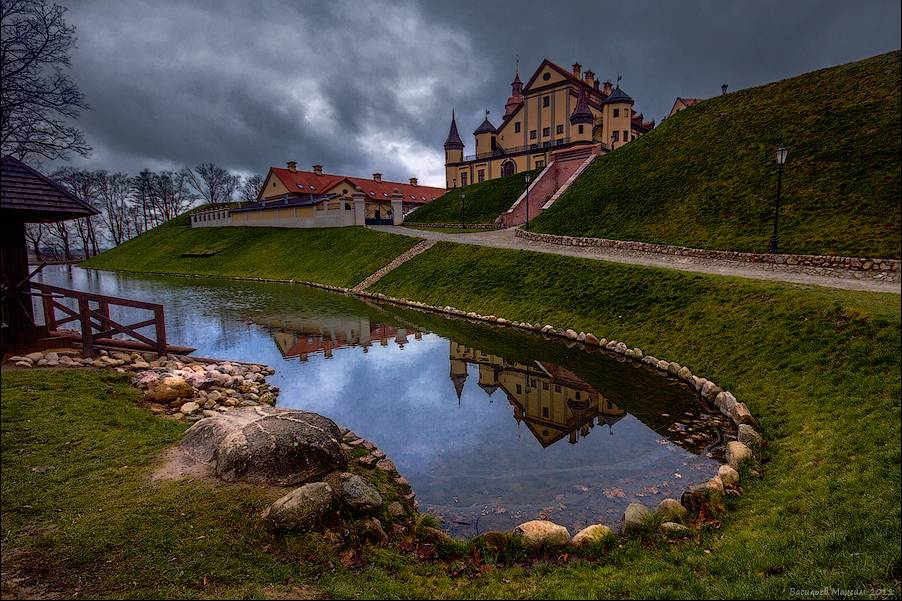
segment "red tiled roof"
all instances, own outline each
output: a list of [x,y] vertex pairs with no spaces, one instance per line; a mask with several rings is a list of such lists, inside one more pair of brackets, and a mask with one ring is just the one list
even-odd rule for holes
[[428,203],[445,193],[445,189],[435,187],[405,183],[386,181],[378,182],[371,178],[361,178],[325,173],[319,175],[310,171],[291,171],[286,168],[278,168],[274,167],[270,169],[290,191],[296,193],[322,194],[344,181],[348,182],[349,188],[347,193],[352,194],[358,185],[369,198],[388,200],[396,187],[407,203]]

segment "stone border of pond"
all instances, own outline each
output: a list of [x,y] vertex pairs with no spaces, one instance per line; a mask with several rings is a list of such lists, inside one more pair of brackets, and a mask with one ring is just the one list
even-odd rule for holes
[[[555,338],[587,348],[596,348],[637,362],[683,382],[694,389],[701,398],[711,403],[736,426],[735,439],[727,442],[725,452],[726,462],[718,468],[718,473],[705,482],[689,484],[678,499],[663,499],[654,510],[641,503],[631,503],[624,512],[621,531],[626,535],[644,536],[657,530],[674,539],[694,534],[695,530],[684,524],[691,512],[699,516],[701,523],[726,511],[723,500],[726,496],[741,497],[740,472],[757,477],[760,472],[753,467],[756,457],[754,449],[766,446],[766,441],[757,430],[757,422],[746,405],[738,400],[731,392],[722,388],[709,379],[695,375],[687,366],[644,354],[639,347],[630,348],[625,342],[599,337],[590,332],[577,331],[572,328],[556,328],[549,324],[533,324],[460,309],[447,305],[440,307],[404,298],[310,281],[234,276],[200,276],[212,279],[229,279],[273,283],[301,284],[329,291],[366,298],[435,313],[538,333],[548,338]],[[567,544],[578,546],[603,542],[613,535],[611,528],[604,524],[589,525],[571,538],[566,528],[547,520],[532,520],[519,525],[512,532],[522,538],[525,544],[546,547]],[[108,365],[123,372],[121,367]],[[170,276],[183,274],[158,274]]]
[[[736,440],[727,441],[725,452],[726,461],[708,481],[688,485],[678,499],[663,499],[654,510],[638,502],[631,503],[624,512],[621,532],[642,534],[657,526],[669,536],[677,537],[689,535],[692,531],[682,523],[691,511],[700,515],[714,516],[724,512],[723,496],[741,496],[740,471],[747,471],[747,475],[756,476],[760,473],[750,467],[756,458],[754,449],[767,445],[757,430],[758,424],[746,404],[737,400],[733,393],[710,380],[696,375],[686,366],[645,354],[639,347],[630,348],[625,342],[605,338],[571,328],[556,328],[549,324],[533,324],[460,309],[447,305],[440,307],[421,302],[382,294],[307,281],[294,282],[322,289],[363,297],[425,311],[538,333],[548,338],[556,338],[588,348],[595,348],[633,360],[687,384],[704,400],[713,404],[724,415],[730,418],[736,428]],[[532,544],[551,545],[570,543],[580,545],[601,541],[612,534],[610,527],[603,524],[591,525],[570,538],[567,528],[546,520],[533,520],[517,526],[513,531]]]

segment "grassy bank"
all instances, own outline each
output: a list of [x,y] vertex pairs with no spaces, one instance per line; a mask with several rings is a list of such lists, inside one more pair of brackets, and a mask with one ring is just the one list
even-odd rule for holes
[[[429,204],[419,208],[405,219],[405,223],[413,224],[420,223],[460,223],[463,219],[463,223],[493,223],[497,217],[508,209],[525,189],[524,172],[514,175],[486,181],[451,190]],[[539,171],[534,169],[531,176],[535,177]],[[466,195],[462,203],[461,192]]]
[[388,294],[522,320],[571,327],[626,341],[656,356],[676,360],[728,387],[754,411],[771,443],[763,479],[749,487],[737,510],[728,516],[722,532],[678,552],[657,552],[637,555],[615,566],[548,573],[539,581],[523,580],[521,592],[542,597],[611,595],[701,597],[789,597],[789,589],[888,587],[898,595],[900,572],[900,366],[900,300],[898,296],[778,285],[626,266],[534,253],[495,250],[441,243],[380,280],[375,289]]
[[257,228],[246,227],[189,228],[186,216],[182,216],[82,263],[85,267],[124,271],[305,280],[351,287],[417,243],[417,239],[373,231],[358,227],[319,229]]
[[900,214],[900,51],[705,100],[667,120],[653,131],[595,162],[550,209],[534,219],[533,228],[540,232],[654,242],[705,248],[765,252],[771,232],[776,178],[774,151],[782,141],[790,150],[784,178],[780,241],[785,252],[899,258],[902,221]]
[[[728,387],[752,408],[770,442],[761,479],[747,483],[744,496],[719,529],[680,545],[624,545],[592,561],[549,556],[545,564],[460,571],[458,563],[424,563],[397,549],[367,549],[362,567],[345,566],[337,550],[317,535],[273,537],[263,529],[257,514],[271,499],[251,488],[212,488],[197,484],[151,484],[146,480],[158,451],[180,437],[183,426],[160,420],[135,405],[138,397],[122,377],[94,372],[4,372],[2,382],[3,550],[15,549],[26,567],[56,590],[79,590],[83,596],[275,596],[285,590],[336,597],[555,598],[637,597],[789,597],[791,589],[884,589],[898,597],[900,574],[900,300],[898,296],[789,286],[611,264],[567,257],[440,243],[379,281],[378,291],[538,323],[567,326],[621,339],[659,357],[676,360]],[[477,337],[472,325],[454,331]]]

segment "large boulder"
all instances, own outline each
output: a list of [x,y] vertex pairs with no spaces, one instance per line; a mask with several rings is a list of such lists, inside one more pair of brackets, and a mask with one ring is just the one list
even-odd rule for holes
[[201,419],[187,431],[181,446],[186,454],[196,461],[213,465],[218,476],[227,481],[240,480],[255,483],[285,486],[291,486],[317,479],[331,472],[345,468],[347,462],[340,445],[341,434],[337,425],[329,419],[314,413],[270,407],[255,406],[236,408],[215,416]]
[[670,521],[679,520],[683,518],[687,515],[688,511],[680,502],[675,499],[669,498],[665,498],[660,501],[656,508],[655,513]]
[[274,502],[263,514],[269,525],[273,530],[282,531],[304,531],[318,528],[332,511],[334,501],[333,492],[330,486],[324,482],[314,482],[297,488]]
[[735,469],[738,469],[740,464],[744,461],[750,460],[753,456],[752,450],[746,445],[737,441],[731,441],[727,443],[726,453],[727,463]]
[[343,502],[352,509],[363,512],[371,511],[377,509],[382,505],[383,499],[377,490],[371,485],[358,475],[347,474],[343,474],[340,489],[340,495]]
[[565,527],[546,520],[532,520],[519,525],[514,530],[514,534],[523,537],[524,542],[528,545],[537,545],[557,546],[567,544],[570,540],[570,535],[568,531]]
[[623,516],[623,531],[629,531],[642,527],[653,514],[644,504],[637,502],[632,502],[627,506]]

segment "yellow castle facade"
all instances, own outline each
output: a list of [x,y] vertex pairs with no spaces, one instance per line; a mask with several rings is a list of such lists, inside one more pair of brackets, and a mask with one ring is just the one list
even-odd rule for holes
[[473,132],[475,154],[464,155],[465,145],[460,136],[453,110],[450,130],[444,144],[447,188],[459,187],[521,172],[543,168],[551,162],[551,153],[567,149],[597,145],[604,150],[612,150],[642,135],[654,127],[654,121],[645,121],[643,115],[634,111],[634,99],[609,81],[600,82],[590,69],[583,72],[580,63],[575,63],[569,71],[545,59],[524,86],[517,68],[501,124],[496,128],[489,119],[488,110],[482,124]]

